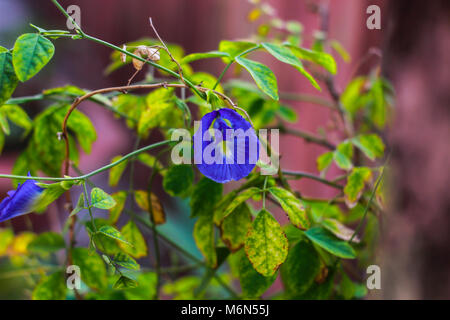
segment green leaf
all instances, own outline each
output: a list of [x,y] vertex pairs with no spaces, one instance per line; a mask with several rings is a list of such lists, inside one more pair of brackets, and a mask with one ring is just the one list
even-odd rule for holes
[[365,185],[372,177],[372,173],[370,169],[366,167],[358,167],[353,169],[349,177],[348,177],[346,186],[344,188],[345,200],[349,207],[355,207],[356,203],[361,195]]
[[54,252],[65,248],[65,244],[64,240],[60,234],[53,232],[44,232],[39,235],[31,241],[28,245],[27,249],[32,252],[46,253],[47,252]]
[[218,48],[220,52],[224,52],[229,54],[230,58],[226,57],[223,58],[224,63],[228,64],[229,62],[233,61],[235,57],[247,50],[251,48],[256,46],[257,45],[251,42],[239,41],[230,41],[224,40],[219,43],[219,48]]
[[86,153],[90,153],[92,146],[93,142],[97,139],[96,131],[90,119],[84,114],[78,110],[74,110],[71,114],[67,123],[69,130],[73,131],[81,147]]
[[374,160],[383,156],[384,152],[385,146],[382,140],[378,135],[374,134],[366,134],[364,135],[360,135],[356,137],[351,139],[351,142],[365,154],[369,159]]
[[[121,252],[121,248],[119,247],[119,243],[123,243],[113,238],[107,236],[102,233],[98,232],[97,234],[92,232],[97,228],[98,229],[104,226],[108,226],[108,220],[99,218],[94,219],[96,228],[94,228],[94,226],[90,220],[86,221],[85,225],[87,231],[90,236],[90,246],[93,247],[89,249],[97,249],[102,252],[109,255],[114,255],[119,252]],[[95,250],[91,250],[90,254],[96,251]]]
[[192,168],[190,165],[186,165],[174,165],[169,168],[166,173],[163,179],[163,187],[166,192],[172,196],[184,196],[187,192],[192,184],[194,176]]
[[12,122],[18,126],[23,128],[27,133],[32,127],[32,121],[27,114],[20,106],[16,105],[3,105],[1,108],[6,115]]
[[[60,176],[61,172],[61,166],[64,159],[65,151],[65,144],[63,139],[58,139],[58,133],[61,132],[61,126],[64,117],[70,105],[55,104],[47,108],[34,119],[34,126],[33,135],[28,145],[27,149],[28,157],[33,160],[28,162],[34,166],[34,172],[41,170],[51,176]],[[70,160],[77,163],[78,159],[78,151],[70,129],[69,136]],[[77,117],[78,112],[76,109],[69,119],[69,123],[71,123],[72,116]],[[35,157],[37,153],[39,156]]]
[[294,294],[289,298],[297,300],[324,300],[329,299],[333,291],[334,284],[335,270],[331,269],[328,274],[324,282],[320,283],[314,282],[309,289],[305,292],[301,294]]
[[146,137],[149,130],[158,127],[170,127],[175,128],[183,126],[182,114],[180,109],[176,108],[175,103],[174,88],[162,89],[157,89],[148,94],[146,98],[146,108],[142,113],[139,119],[138,126],[138,132],[141,137]]
[[229,57],[231,56],[226,52],[214,51],[209,51],[211,52],[200,53],[196,53],[190,54],[184,57],[181,61],[182,64],[187,64],[197,60],[209,58]]
[[221,227],[221,239],[233,253],[238,250],[244,245],[246,235],[251,225],[252,220],[252,216],[250,211],[246,203],[242,203],[230,214],[222,221]]
[[128,300],[150,300],[155,298],[157,279],[156,273],[152,272],[146,272],[148,273],[143,273],[138,276],[137,281],[140,285],[136,288],[130,288],[125,291],[125,295]]
[[7,51],[0,53],[0,105],[1,105],[10,98],[16,87],[18,82],[18,80],[14,70],[12,59],[12,54]]
[[[197,72],[189,76],[189,80],[193,83],[209,89],[212,89],[216,83],[218,79],[213,75],[209,73],[203,72]],[[214,90],[222,93],[224,92],[222,86],[219,84]],[[201,100],[199,101],[204,101],[204,100],[197,96],[195,96]]]
[[318,171],[322,172],[322,171],[327,169],[331,164],[333,160],[333,152],[329,151],[331,152],[326,152],[321,155],[317,158],[317,167]]
[[213,219],[212,214],[209,216],[200,216],[196,222],[194,228],[193,235],[197,246],[205,258],[206,262],[209,267],[214,268],[217,266],[217,256],[215,248],[215,236]]
[[283,120],[294,123],[297,121],[297,115],[296,111],[292,108],[287,106],[281,105],[277,111],[277,113]]
[[128,277],[121,275],[118,280],[114,283],[113,288],[118,290],[122,289],[135,288],[139,286],[139,283],[136,281]]
[[373,100],[373,104],[369,110],[369,117],[378,128],[384,128],[386,122],[387,112],[387,108],[385,96],[385,85],[383,79],[377,78],[372,84],[370,92]]
[[[111,168],[109,174],[109,184],[112,188],[113,187],[117,186],[123,173],[127,166],[128,162],[128,160],[126,160]],[[114,157],[111,161],[111,163],[115,162],[121,159],[123,157],[120,155]]]
[[127,242],[132,244],[132,247],[123,243],[119,243],[119,246],[128,254],[137,259],[147,256],[148,252],[147,245],[145,240],[142,234],[136,224],[130,219],[126,225],[122,227],[121,232],[123,236]]
[[222,184],[213,181],[203,176],[194,188],[191,198],[190,202],[191,210],[191,217],[211,216],[213,214],[215,205],[218,203],[222,196],[223,186]]
[[271,70],[266,66],[258,62],[247,59],[241,57],[237,57],[235,61],[249,72],[257,85],[262,91],[275,100],[279,100],[278,94],[277,81],[275,76]]
[[[5,140],[5,136],[3,132],[3,131],[0,130],[0,155],[2,151],[4,146]],[[17,183],[16,182],[14,179],[13,182],[14,180],[13,184]],[[16,160],[17,162],[17,159]]]
[[192,116],[189,108],[187,104],[182,100],[178,98],[176,98],[175,101],[175,105],[183,112],[185,121],[185,127],[190,127],[192,124]]
[[241,204],[246,201],[250,198],[257,194],[262,192],[262,190],[256,187],[252,187],[243,191],[233,199],[233,200],[226,208],[226,209],[220,212],[217,212],[215,219],[215,221],[220,222],[224,219],[230,214]]
[[66,286],[66,280],[64,275],[62,271],[54,273],[47,277],[44,277],[34,289],[32,295],[32,300],[65,300],[66,296],[67,287]]
[[70,214],[70,217],[74,215],[75,215],[81,211],[85,208],[85,202],[84,193],[82,192],[79,197],[77,203],[76,207],[74,208]]
[[106,209],[104,210],[110,209],[116,205],[116,203],[113,197],[112,197],[101,189],[96,187],[91,190],[91,205],[94,207],[101,209]]
[[139,264],[131,257],[127,254],[119,252],[114,257],[113,261],[120,266],[131,270],[139,270],[140,268]]
[[0,126],[4,133],[4,134],[9,135],[10,133],[10,128],[8,120],[6,116],[6,114],[2,107],[1,109],[0,107]]
[[110,196],[115,200],[116,204],[116,205],[109,210],[109,220],[108,218],[109,223],[114,224],[116,223],[119,218],[121,213],[122,213],[126,201],[127,195],[126,191],[121,191],[114,193]]
[[343,47],[341,43],[336,40],[331,40],[330,43],[331,47],[337,52],[346,63],[350,62],[351,58],[350,55],[347,50]]
[[133,245],[130,243],[129,243],[119,231],[113,227],[108,225],[106,225],[99,228],[98,233],[100,233],[108,237],[119,241],[129,245]]
[[286,190],[279,187],[270,187],[269,191],[275,199],[279,202],[283,209],[287,214],[292,224],[298,228],[305,230],[309,228],[309,223],[305,209],[299,200],[290,192]]
[[89,254],[88,249],[84,248],[74,248],[72,251],[72,256],[73,264],[79,266],[81,271],[81,278],[86,285],[94,289],[102,289],[106,288],[107,284],[107,274],[105,266],[103,261],[101,257],[96,254]]
[[242,290],[242,293],[245,298],[258,298],[272,285],[276,278],[276,274],[266,277],[257,272],[253,267],[246,255],[244,250],[241,250],[236,253],[238,261],[238,265],[239,279]]
[[165,174],[159,170],[161,170],[164,168],[163,164],[159,161],[153,156],[147,153],[141,153],[137,156],[137,160],[141,162],[147,166],[151,168],[154,168],[160,171],[160,174],[163,175]]
[[304,293],[313,283],[320,270],[320,259],[318,254],[314,247],[309,240],[303,239],[293,246],[290,250],[286,260],[280,270],[282,279],[286,292],[288,295]]
[[29,33],[20,36],[15,42],[13,52],[13,61],[14,69],[19,80],[23,82],[27,81],[40,71],[51,59],[55,50],[54,46],[50,40],[39,34]]
[[353,116],[355,115],[357,111],[361,108],[363,104],[362,102],[361,93],[367,80],[365,77],[356,77],[349,83],[340,97],[341,102],[345,109]]
[[333,154],[333,158],[339,168],[346,170],[350,170],[353,166],[352,162],[353,152],[353,148],[352,144],[348,141],[343,141],[345,142],[340,143],[337,147]]
[[305,70],[301,62],[292,52],[289,48],[284,46],[270,43],[262,43],[262,46],[273,56],[280,61],[291,65],[296,68],[299,72],[305,76],[316,89],[321,90],[320,86],[318,84],[314,78]]
[[207,98],[207,102],[211,105],[211,109],[213,110],[218,109],[224,106],[226,104],[218,97],[219,96],[212,91],[213,90],[209,90],[206,92]]
[[325,52],[316,51],[298,47],[288,44],[286,44],[292,51],[297,57],[303,60],[311,61],[321,66],[325,69],[332,74],[336,74],[337,70],[337,66],[333,56]]
[[340,291],[342,295],[342,297],[346,300],[352,299],[355,295],[357,289],[357,285],[352,281],[350,279],[343,271],[340,286]]
[[339,240],[335,237],[328,231],[321,227],[314,227],[305,232],[305,235],[312,241],[319,246],[332,254],[341,258],[350,259],[356,258],[356,254],[353,248],[347,242]]
[[253,222],[250,230],[247,235],[245,243],[245,251],[255,270],[264,276],[270,276],[274,275],[278,268],[286,259],[288,252],[288,241],[280,225],[272,216],[269,212],[263,209],[258,214]]

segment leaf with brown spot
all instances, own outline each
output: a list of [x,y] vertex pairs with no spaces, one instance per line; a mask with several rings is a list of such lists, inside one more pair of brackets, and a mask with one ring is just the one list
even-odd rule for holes
[[151,198],[152,210],[150,210],[148,192],[141,190],[135,190],[135,200],[139,207],[143,210],[152,214],[152,220],[156,225],[163,224],[166,222],[165,212],[157,196],[152,193],[150,194]]

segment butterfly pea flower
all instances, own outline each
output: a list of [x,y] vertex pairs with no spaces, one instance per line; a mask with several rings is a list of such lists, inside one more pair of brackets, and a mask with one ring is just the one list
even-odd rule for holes
[[[17,189],[7,192],[7,197],[3,199],[0,205],[0,222],[11,219],[18,216],[33,212],[33,211],[40,212],[44,211],[48,205],[57,199],[74,185],[79,183],[79,181],[75,181],[69,180],[51,184],[40,183],[33,179],[28,179],[23,184],[19,184]],[[27,176],[31,176],[29,172]]]
[[3,199],[0,205],[0,222],[11,219],[15,217],[29,213],[34,211],[41,198],[44,188],[38,185],[37,181],[30,179],[21,184],[19,184],[17,189],[7,192],[7,197]]
[[223,108],[210,112],[203,116],[200,122],[200,126],[194,135],[194,161],[201,173],[212,180],[221,183],[225,183],[234,180],[239,180],[247,176],[254,168],[259,157],[259,141],[251,124],[235,111],[227,108]]

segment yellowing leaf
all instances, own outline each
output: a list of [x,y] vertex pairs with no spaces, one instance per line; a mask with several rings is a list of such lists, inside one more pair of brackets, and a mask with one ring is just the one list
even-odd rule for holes
[[256,187],[252,187],[243,191],[233,199],[233,201],[226,208],[226,209],[221,212],[217,212],[215,219],[219,222],[221,221],[234,211],[239,205],[259,193],[263,191],[262,190]]
[[96,254],[90,254],[87,248],[74,248],[72,251],[72,256],[73,264],[79,266],[81,271],[81,278],[86,285],[92,288],[97,289],[102,289],[106,288],[107,284],[107,274],[105,266],[103,261],[101,257]]
[[134,193],[136,202],[141,209],[147,212],[152,214],[152,222],[157,225],[166,223],[165,213],[163,208],[158,198],[155,194],[151,193],[152,210],[150,210],[148,199],[148,192],[141,190],[136,190]]
[[91,205],[94,207],[101,209],[110,209],[116,205],[116,203],[114,199],[108,194],[101,189],[99,188],[93,188],[91,191]]
[[292,224],[298,228],[305,230],[310,226],[305,209],[299,200],[290,192],[284,189],[277,187],[270,187],[269,191],[275,199],[279,202],[283,209],[287,214]]
[[251,225],[252,219],[251,213],[246,203],[242,203],[230,214],[222,221],[221,228],[221,236],[222,240],[232,252],[239,250],[244,244],[247,233]]
[[66,285],[66,281],[63,271],[58,271],[47,277],[44,277],[33,290],[32,297],[33,300],[64,300],[66,297],[67,286]]
[[214,225],[212,215],[208,216],[200,216],[196,223],[195,223],[193,235],[197,246],[204,256],[209,267],[214,268],[217,266],[217,257],[214,242]]
[[382,140],[378,135],[374,134],[367,134],[365,135],[360,135],[352,139],[351,138],[351,142],[365,154],[369,159],[374,160],[383,156],[384,152],[385,146]]
[[288,241],[280,225],[267,210],[261,210],[254,221],[245,241],[245,251],[255,270],[264,276],[270,276],[274,275],[278,268],[286,259],[288,252]]
[[[354,230],[346,226],[339,221],[335,219],[331,218],[327,218],[322,221],[322,226],[331,232],[338,238],[342,240],[349,241],[354,233]],[[356,243],[360,243],[360,239],[356,236],[355,236],[352,241]]]
[[317,158],[317,168],[320,172],[328,168],[331,164],[333,160],[333,152],[327,152],[325,153],[324,153]]
[[137,259],[147,256],[147,246],[146,242],[139,229],[134,222],[130,220],[121,230],[122,235],[127,241],[133,245],[132,247],[123,243],[119,243],[119,246],[127,253],[133,257]]
[[117,204],[109,210],[109,218],[108,220],[110,224],[115,224],[119,218],[121,213],[122,212],[125,205],[127,194],[128,193],[124,191],[120,191],[111,195],[111,196]]
[[129,243],[119,231],[113,227],[108,225],[106,225],[99,228],[98,232],[108,237],[119,241],[128,245],[132,245],[133,244]]
[[[109,172],[109,184],[112,188],[113,187],[117,186],[123,173],[127,166],[128,162],[127,160],[126,160],[111,168]],[[111,161],[111,163],[115,162],[121,159],[123,157],[119,155],[120,156],[115,156]]]
[[350,208],[355,207],[356,203],[361,195],[364,188],[366,182],[370,181],[372,174],[370,169],[365,167],[357,167],[352,170],[352,172],[348,178],[346,186],[344,188],[345,200],[347,204]]

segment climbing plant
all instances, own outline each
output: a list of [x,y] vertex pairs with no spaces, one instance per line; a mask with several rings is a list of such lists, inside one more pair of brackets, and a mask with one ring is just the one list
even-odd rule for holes
[[[0,174],[0,178],[10,179],[15,189],[6,195],[0,205],[0,256],[3,274],[24,274],[33,299],[200,299],[204,298],[325,299],[358,299],[367,295],[364,269],[374,262],[378,235],[385,202],[383,175],[387,159],[382,134],[388,120],[394,92],[376,65],[367,75],[354,76],[340,93],[333,78],[338,72],[336,60],[350,61],[350,56],[337,40],[328,38],[326,26],[316,32],[311,46],[305,47],[302,23],[280,19],[268,4],[256,0],[248,18],[257,30],[245,40],[222,40],[209,52],[186,54],[180,45],[165,43],[150,18],[153,37],[115,45],[87,34],[56,0],[52,0],[56,7],[75,27],[74,31],[48,30],[30,24],[30,32],[19,36],[11,49],[0,47],[0,152],[12,131],[20,131],[25,146],[15,161],[11,174]],[[34,77],[52,60],[56,39],[63,41],[86,41],[111,49],[110,63],[105,72],[109,74],[120,68],[129,68],[132,77],[117,87],[86,89],[70,85],[44,90],[32,96],[12,97],[16,87]],[[82,172],[78,166],[80,153],[89,154],[100,132],[78,107],[88,99],[126,123],[135,138],[134,148],[129,154],[115,156],[110,163],[90,172]],[[321,147],[323,151],[317,159],[317,172],[305,172],[300,168],[281,168],[275,160],[290,150],[278,150],[276,137],[270,131],[293,136]],[[279,91],[276,74],[256,58],[254,52],[265,52],[273,59],[291,66],[318,93],[323,90],[329,96]],[[60,215],[67,218],[61,232],[15,232],[11,222],[15,217],[31,213],[40,215],[58,200]],[[195,222],[191,236],[202,257],[164,231],[164,225],[174,217],[166,213],[167,198],[178,199],[190,209],[178,212]],[[306,101],[318,108],[330,108],[330,125],[314,133],[292,128],[299,115],[289,101]],[[198,162],[193,158],[203,159],[209,143],[200,139],[212,129],[214,146],[219,145],[217,135],[230,130],[246,129],[247,137],[224,138],[224,143],[237,142],[234,155],[229,156],[226,149],[216,148],[210,155],[215,158],[236,160],[243,153],[244,163]],[[295,189],[290,182],[300,179],[310,179],[336,191],[332,198],[307,198],[308,190]],[[223,72],[217,75],[194,69],[193,62],[204,59],[218,59],[224,63]],[[136,190],[134,166],[138,163],[148,168],[147,188]],[[27,112],[27,102],[44,101],[48,106],[31,119]],[[95,185],[91,178],[101,174],[109,174],[109,186]],[[133,77],[140,72],[147,74],[143,81],[135,82]],[[164,202],[154,191],[162,188],[167,196]],[[161,140],[148,145],[143,143],[156,136]],[[162,248],[170,253],[169,258],[161,259]],[[289,223],[281,223],[281,213],[285,213]],[[336,166],[337,177],[326,172]],[[316,10],[326,20],[325,8]],[[265,149],[271,161],[262,161]],[[265,139],[260,129],[270,129]],[[88,244],[83,246],[82,237],[89,238]],[[273,286],[278,276],[282,284]],[[129,180],[124,182],[127,169]]]

